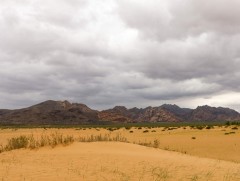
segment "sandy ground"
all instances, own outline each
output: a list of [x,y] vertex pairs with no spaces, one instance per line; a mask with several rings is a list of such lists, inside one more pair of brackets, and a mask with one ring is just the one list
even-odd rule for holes
[[124,180],[144,180],[148,181],[153,180],[203,180],[203,181],[210,180],[226,181],[229,180],[240,180],[240,165],[232,162],[220,161],[212,159],[195,157],[180,153],[158,149],[127,143],[108,142],[82,143],[76,142],[71,145],[66,147],[60,146],[53,148],[43,148],[36,150],[26,150],[24,149],[1,153],[0,156],[0,179],[3,181],[7,180],[11,181],[18,180],[68,180]]
[[[80,136],[83,137],[93,135],[105,134],[109,134],[113,136],[119,134],[127,138],[129,142],[133,142],[137,143],[142,142],[153,142],[155,139],[159,141],[160,145],[159,146],[161,149],[180,152],[185,154],[203,157],[229,161],[240,163],[240,126],[238,130],[232,130],[233,126],[227,128],[223,127],[216,127],[213,129],[208,130],[206,129],[201,130],[195,129],[191,129],[188,127],[185,129],[181,128],[173,130],[169,130],[163,131],[163,128],[151,128],[153,129],[144,128],[140,129],[136,128],[132,128],[129,130],[123,128],[119,130],[111,131],[104,129],[94,129],[96,128],[82,130],[76,129],[10,129],[4,129],[0,130],[0,144],[6,144],[8,139],[14,137],[21,135],[28,135],[32,134],[36,137],[40,137],[42,135],[54,133],[56,132],[61,133],[64,135],[73,135],[76,139]],[[224,135],[230,132],[236,132],[234,134]],[[148,130],[147,134],[142,132]],[[193,136],[196,139],[192,139]]]

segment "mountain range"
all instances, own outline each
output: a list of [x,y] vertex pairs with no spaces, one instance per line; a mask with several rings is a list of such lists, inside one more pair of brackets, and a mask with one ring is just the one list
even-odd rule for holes
[[0,124],[32,124],[36,125],[51,124],[56,124],[71,125],[84,124],[107,123],[127,123],[150,122],[152,123],[157,122],[199,122],[204,121],[208,122],[225,121],[240,121],[240,114],[236,111],[232,109],[220,107],[198,106],[196,109],[182,108],[176,105],[164,104],[158,107],[135,108],[128,109],[123,106],[117,106],[111,109],[100,111],[94,110],[90,108],[84,104],[75,103],[71,103],[67,101],[57,101],[49,100],[27,108],[11,110],[5,109],[0,109]]

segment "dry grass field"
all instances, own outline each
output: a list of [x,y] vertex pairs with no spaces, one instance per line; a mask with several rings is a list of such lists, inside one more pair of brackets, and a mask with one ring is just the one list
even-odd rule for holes
[[41,128],[35,129],[0,129],[0,144],[3,148],[8,144],[11,138],[16,138],[22,135],[39,141],[44,136],[49,136],[56,135],[64,137],[69,136],[74,139],[73,143],[67,146],[59,144],[50,144],[42,147],[37,144],[31,149],[6,150],[0,153],[0,180],[139,180],[190,180],[194,181],[199,180],[240,180],[240,128],[234,126],[224,127],[215,127],[209,129],[185,127],[177,128],[155,128],[139,127],[114,129],[92,128],[69,128],[63,129],[49,128],[45,129]]

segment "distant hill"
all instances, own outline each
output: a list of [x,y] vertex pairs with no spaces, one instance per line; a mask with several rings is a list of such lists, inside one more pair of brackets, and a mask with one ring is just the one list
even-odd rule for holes
[[7,124],[72,124],[70,125],[87,123],[93,121],[98,120],[98,111],[93,110],[83,104],[78,104],[76,103],[72,104],[67,101],[55,101],[49,100],[33,106],[26,108],[15,110],[0,110],[0,123]]
[[237,111],[227,108],[220,107],[200,106],[195,109],[184,108],[180,108],[180,107],[176,105],[165,104],[158,107],[149,107],[142,109],[134,108],[130,109],[120,106],[115,107],[112,109],[101,111],[99,114],[99,119],[103,120],[107,120],[115,122],[185,122],[206,121],[210,122],[219,121],[236,121],[240,120],[240,115]]
[[240,121],[240,115],[237,111],[227,108],[220,107],[200,106],[195,109],[181,108],[177,105],[165,104],[158,107],[134,108],[128,109],[123,106],[117,106],[111,109],[101,111],[93,110],[85,105],[77,103],[71,103],[67,101],[57,101],[49,100],[27,108],[13,110],[1,109],[0,112],[0,124],[32,124],[36,125],[47,124],[61,124],[66,125],[89,124],[108,122],[123,123],[146,122],[186,122],[205,121],[209,122],[224,121]]

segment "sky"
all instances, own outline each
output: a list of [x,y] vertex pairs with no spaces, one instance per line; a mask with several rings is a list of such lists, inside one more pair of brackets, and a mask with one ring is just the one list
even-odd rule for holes
[[67,100],[85,104],[92,108],[102,110],[118,105],[129,107],[137,107],[158,106],[165,103],[170,104],[176,104],[182,107],[194,108],[201,105],[229,107],[240,111],[240,0],[152,0],[51,0],[47,1],[37,0],[0,0],[0,108],[7,108],[12,109],[26,107],[47,100]]

